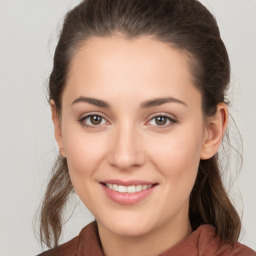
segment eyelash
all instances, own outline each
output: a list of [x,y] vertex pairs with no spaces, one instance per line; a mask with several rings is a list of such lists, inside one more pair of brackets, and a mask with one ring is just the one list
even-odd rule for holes
[[[158,114],[160,115],[156,115],[151,118],[150,121],[156,119],[158,117],[167,118],[167,120],[172,124],[166,125],[157,125],[155,126],[159,129],[162,129],[167,128],[178,122],[177,120],[165,114]],[[85,120],[91,117],[95,116],[100,117],[106,121],[107,122],[104,117],[98,114],[89,114],[91,115],[87,115],[79,119],[78,122],[83,126],[87,126],[85,127],[91,128],[93,129],[98,128],[103,125],[89,125],[85,123]]]

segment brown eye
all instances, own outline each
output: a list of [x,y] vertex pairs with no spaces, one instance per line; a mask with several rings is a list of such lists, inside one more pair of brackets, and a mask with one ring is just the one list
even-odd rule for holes
[[159,116],[155,118],[156,120],[156,124],[162,126],[160,125],[165,125],[167,121],[167,117],[163,116]]
[[166,128],[178,122],[174,119],[166,115],[157,115],[159,116],[155,116],[150,120],[149,124],[156,127],[157,128]]
[[92,115],[91,117],[90,115],[90,122],[94,125],[99,125],[101,123],[102,119],[102,117],[96,115]]
[[96,115],[90,114],[92,115],[89,115],[85,116],[78,120],[82,126],[86,126],[90,128],[95,128],[100,127],[108,122],[101,116],[99,115],[94,114]]

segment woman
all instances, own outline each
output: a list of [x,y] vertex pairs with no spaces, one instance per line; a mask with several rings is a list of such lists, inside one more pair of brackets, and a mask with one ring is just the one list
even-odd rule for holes
[[[228,103],[225,97],[230,77],[229,59],[214,18],[202,4],[195,0],[85,0],[67,14],[55,53],[54,64],[49,83],[49,98],[55,130],[55,136],[61,153],[46,191],[41,213],[41,240],[52,249],[40,255],[105,255],[109,256],[122,255],[134,256],[141,255],[208,255],[256,255],[254,251],[237,242],[240,233],[241,221],[222,184],[217,153],[225,133],[228,121]],[[77,237],[59,247],[58,242],[62,229],[61,215],[70,194],[75,192],[95,217],[95,221],[86,226]]]

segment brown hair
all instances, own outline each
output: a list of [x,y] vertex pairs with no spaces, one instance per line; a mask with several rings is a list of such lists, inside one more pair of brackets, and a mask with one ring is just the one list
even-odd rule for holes
[[[157,40],[167,43],[174,47],[185,51],[189,54],[192,73],[195,81],[195,86],[201,91],[203,112],[206,117],[215,114],[218,103],[225,102],[225,95],[228,88],[230,76],[230,67],[228,55],[222,40],[216,21],[210,12],[197,0],[84,0],[72,10],[67,13],[55,53],[53,69],[49,81],[49,99],[54,100],[59,116],[61,112],[61,98],[66,82],[71,61],[81,44],[92,36],[103,37],[108,37],[116,34],[120,34],[129,39],[147,35],[151,36]],[[241,223],[239,216],[229,199],[222,182],[218,160],[218,154],[207,160],[201,160],[196,181],[191,194],[189,215],[191,224],[194,230],[202,224],[212,224],[216,229],[217,234],[225,242],[233,242],[237,241],[240,233]],[[40,239],[49,247],[57,246],[62,230],[62,214],[69,196],[74,191],[70,180],[66,160],[59,156],[53,169],[53,173],[46,192],[41,208]]]

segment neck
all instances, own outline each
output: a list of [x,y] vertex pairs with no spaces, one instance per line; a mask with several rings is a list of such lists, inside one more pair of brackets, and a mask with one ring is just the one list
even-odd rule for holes
[[148,256],[154,256],[159,255],[164,252],[178,243],[186,237],[192,232],[192,229],[188,218],[184,221],[174,221],[157,228],[149,233],[142,235],[134,237],[135,236],[121,236],[112,232],[98,222],[99,234],[105,256],[117,256],[124,255],[124,251],[126,256],[139,256],[143,255]]

